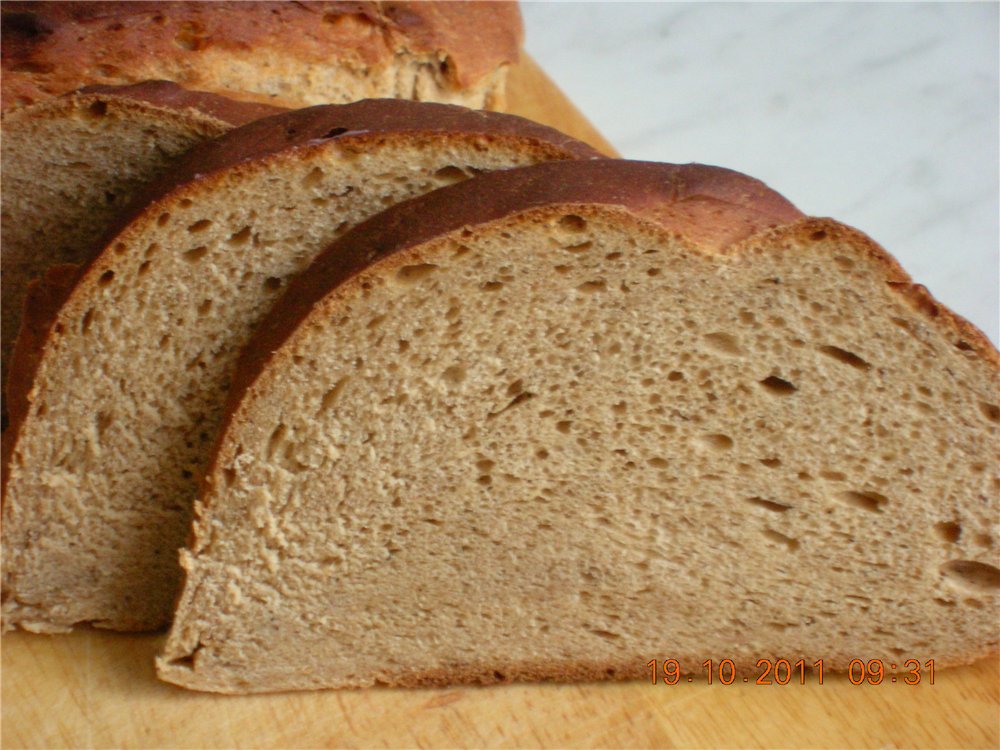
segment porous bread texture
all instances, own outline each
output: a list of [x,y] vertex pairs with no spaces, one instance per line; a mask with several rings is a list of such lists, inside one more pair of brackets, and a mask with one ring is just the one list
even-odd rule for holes
[[[678,169],[677,195],[655,210],[640,169],[610,174],[599,164],[547,165],[486,176],[400,205],[345,237],[315,263],[326,275],[301,277],[248,346],[196,513],[194,543],[182,558],[187,580],[157,674],[187,688],[233,693],[337,687],[438,685],[515,680],[648,679],[648,661],[673,658],[692,672],[706,659],[732,659],[739,673],[753,673],[757,658],[824,661],[827,669],[845,669],[853,658],[966,663],[998,647],[997,358],[988,342],[909,293],[909,278],[866,236],[831,220],[802,218],[780,207],[762,220],[746,210],[744,185],[729,198],[683,185],[702,181],[695,170]],[[476,197],[501,192],[509,204],[495,215],[468,215],[474,187]],[[599,187],[572,188],[595,176],[621,184],[620,198]]]
[[107,87],[100,91],[78,92],[5,113],[2,118],[2,164],[0,238],[3,274],[0,295],[0,383],[5,383],[9,358],[18,331],[29,282],[39,277],[51,266],[63,263],[82,263],[92,253],[114,217],[127,204],[136,188],[163,172],[173,160],[196,144],[252,119],[280,111],[276,108],[241,104],[216,95],[186,91],[171,83],[159,81],[128,87]]
[[[77,279],[36,290],[40,305],[56,309],[27,322],[12,364],[8,399],[11,423],[6,434],[3,519],[3,626],[38,631],[64,631],[81,622],[118,630],[147,630],[168,623],[181,577],[176,554],[187,536],[196,488],[221,411],[233,363],[243,343],[290,279],[341,232],[388,205],[478,172],[593,152],[558,132],[515,117],[405,102],[367,102],[287,113],[240,128],[192,152],[154,187],[160,194],[131,209],[132,217]],[[259,153],[271,135],[277,137],[273,152]],[[450,123],[436,132],[429,123]]]
[[287,106],[341,103],[365,98],[390,97],[460,104],[477,108],[503,110],[508,67],[517,60],[524,31],[516,2],[307,2],[4,2],[3,7],[3,109],[22,106],[90,84],[124,84],[149,79],[169,79],[189,87],[220,92],[238,91]]

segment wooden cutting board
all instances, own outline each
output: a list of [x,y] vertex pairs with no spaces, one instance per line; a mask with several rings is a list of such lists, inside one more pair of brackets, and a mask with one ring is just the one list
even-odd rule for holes
[[[568,685],[523,685],[435,690],[328,691],[248,697],[230,697],[188,692],[156,681],[152,664],[164,635],[120,635],[85,629],[67,636],[43,636],[15,633],[2,638],[2,748],[259,748],[400,747],[697,748],[720,747],[997,748],[1000,743],[1000,670],[996,659],[935,674],[935,685],[894,683],[854,685],[843,676],[826,676],[821,686],[811,677],[806,685],[706,685],[703,679],[674,686],[643,683]],[[612,155],[615,151],[529,59],[514,74],[511,86],[511,111],[553,125]]]

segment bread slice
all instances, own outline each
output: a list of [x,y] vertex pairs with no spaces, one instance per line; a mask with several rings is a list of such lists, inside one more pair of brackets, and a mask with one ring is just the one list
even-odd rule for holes
[[8,392],[10,426],[5,434],[3,532],[4,625],[45,631],[64,630],[81,621],[119,630],[155,628],[168,621],[181,576],[176,554],[188,531],[196,486],[221,410],[231,367],[243,343],[288,281],[341,232],[392,203],[481,171],[556,159],[596,156],[594,150],[551,129],[517,117],[440,105],[386,99],[298,110],[253,122],[193,149],[169,173],[141,193],[112,230],[107,246],[74,277],[61,270],[35,293],[34,316],[25,323],[15,349]]
[[835,221],[806,217],[755,180],[719,168],[608,161],[547,164],[483,176],[397,206],[340,239],[299,278],[261,326],[243,357],[197,511],[193,547],[182,556],[187,582],[157,671],[162,679],[190,688],[233,693],[328,687],[407,686],[515,680],[649,679],[649,660],[676,659],[685,672],[730,658],[739,674],[761,674],[760,657],[844,669],[852,659],[959,663],[997,648],[998,599],[997,352],[977,330],[939,305],[869,238]]
[[218,95],[190,91],[167,81],[150,81],[128,86],[97,86],[3,114],[2,121],[2,206],[0,250],[3,271],[0,295],[0,368],[6,383],[7,363],[19,326],[28,284],[56,263],[82,263],[137,188],[165,170],[172,161],[197,143],[219,135],[233,127],[283,110],[267,105],[241,102]]
[[150,79],[168,79],[188,87],[219,92],[241,91],[279,105],[298,106],[346,102],[364,98],[387,97],[454,103],[479,108],[504,109],[508,65],[517,61],[524,30],[517,2],[18,2],[6,0],[2,6],[3,55],[2,104],[4,110],[29,104],[91,84],[128,84]]

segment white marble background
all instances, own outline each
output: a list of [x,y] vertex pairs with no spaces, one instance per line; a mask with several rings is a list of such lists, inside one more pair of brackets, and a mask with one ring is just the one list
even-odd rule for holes
[[523,2],[527,50],[625,157],[674,162],[700,162],[731,167],[764,180],[808,214],[832,216],[865,231],[895,255],[911,275],[939,299],[984,330],[994,343],[1000,342],[1000,166],[998,116],[1000,23],[997,3],[697,3],[531,2]]

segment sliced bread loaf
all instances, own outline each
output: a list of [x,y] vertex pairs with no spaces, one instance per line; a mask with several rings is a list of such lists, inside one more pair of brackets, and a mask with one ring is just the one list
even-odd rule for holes
[[482,171],[555,159],[595,156],[594,150],[551,129],[519,118],[450,106],[391,100],[371,100],[299,110],[259,120],[195,148],[158,181],[144,189],[111,231],[108,245],[71,280],[61,271],[35,293],[37,303],[16,344],[8,390],[10,421],[4,442],[3,549],[4,625],[37,630],[63,630],[82,620],[113,629],[147,629],[167,623],[180,579],[177,552],[187,534],[196,486],[221,411],[232,364],[246,339],[290,278],[343,231],[390,204]]
[[282,110],[266,105],[238,102],[222,96],[190,91],[166,81],[152,81],[129,86],[97,86],[3,114],[2,121],[2,205],[0,251],[3,270],[0,297],[0,368],[6,383],[7,363],[19,326],[28,283],[55,263],[82,263],[108,228],[113,217],[127,204],[136,188],[161,173],[174,159],[197,143],[219,135],[233,127]]
[[503,109],[508,66],[517,61],[523,30],[517,2],[5,2],[2,6],[2,109],[22,106],[90,84],[128,84],[150,79],[169,79],[191,88],[221,91],[240,91],[288,106],[340,103],[364,98],[391,97],[455,103],[479,108]]
[[196,513],[194,544],[183,556],[186,584],[158,670],[161,678],[190,688],[235,693],[306,688],[649,677],[649,660],[675,659],[686,672],[728,658],[742,674],[760,673],[760,658],[845,669],[853,658],[964,663],[997,648],[999,588],[997,352],[977,330],[939,305],[869,238],[830,219],[805,218],[785,200],[746,176],[710,167],[595,161],[547,164],[479,177],[395,207],[340,239],[295,281],[246,349]]

